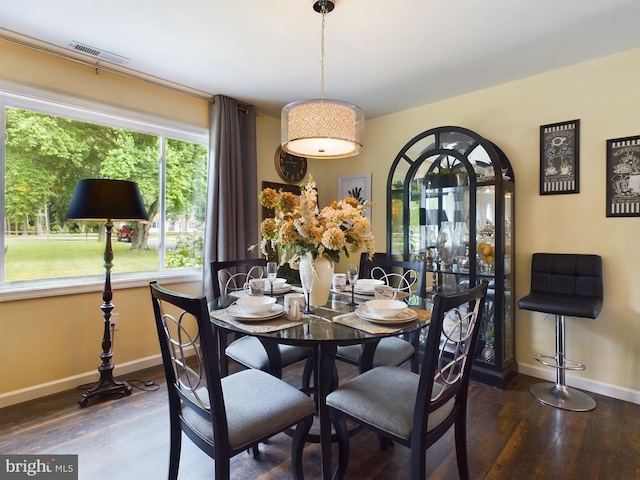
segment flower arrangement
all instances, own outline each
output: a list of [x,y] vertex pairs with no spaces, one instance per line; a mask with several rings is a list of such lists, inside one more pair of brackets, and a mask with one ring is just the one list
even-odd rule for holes
[[264,219],[260,226],[262,238],[260,245],[263,254],[268,257],[267,244],[280,253],[280,264],[288,263],[292,268],[297,269],[301,259],[309,254],[314,259],[323,256],[334,262],[339,261],[341,251],[348,257],[350,253],[355,253],[364,249],[372,257],[374,250],[374,237],[372,233],[370,220],[364,215],[364,211],[371,203],[360,204],[355,198],[347,197],[319,210],[316,185],[311,175],[307,183],[301,186],[301,194],[299,199],[292,193],[266,188],[259,194],[259,201],[265,208],[274,208],[275,216]]

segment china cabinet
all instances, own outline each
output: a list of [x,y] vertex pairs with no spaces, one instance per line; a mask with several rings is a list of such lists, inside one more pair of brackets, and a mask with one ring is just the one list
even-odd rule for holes
[[462,290],[486,280],[490,283],[481,334],[473,366],[473,378],[502,388],[516,372],[515,354],[514,295],[514,264],[515,240],[514,236],[515,190],[514,174],[508,159],[499,147],[476,133],[462,127],[438,127],[417,135],[402,148],[396,157],[390,171],[387,184],[387,250],[393,257],[411,261],[419,260],[426,263],[427,284],[431,292]]

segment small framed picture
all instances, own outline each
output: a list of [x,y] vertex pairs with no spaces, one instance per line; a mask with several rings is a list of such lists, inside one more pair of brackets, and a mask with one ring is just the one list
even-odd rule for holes
[[[366,201],[371,201],[371,173],[365,173],[361,174],[340,176],[338,180],[338,197],[340,201],[347,196],[357,199],[360,204],[362,204]],[[370,209],[366,209],[364,213],[370,220],[371,216]]]
[[560,123],[540,126],[540,195],[579,193],[579,119]]
[[640,217],[640,135],[631,137],[607,140],[607,154],[606,217]]

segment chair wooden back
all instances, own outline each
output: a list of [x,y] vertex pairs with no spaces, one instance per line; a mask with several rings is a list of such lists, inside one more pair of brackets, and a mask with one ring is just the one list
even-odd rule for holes
[[405,291],[421,298],[426,297],[426,286],[425,275],[426,271],[424,262],[412,261],[405,261],[388,258],[385,254],[375,253],[372,259],[368,259],[365,252],[361,260],[361,271],[360,278],[373,278],[383,280],[387,284],[395,288],[400,291]]
[[267,262],[263,257],[258,259],[248,259],[225,261],[213,261],[210,265],[214,297],[218,297],[230,293],[231,291],[242,290],[248,279],[264,277],[264,268]]
[[[150,287],[154,313],[168,390],[171,425],[171,436],[179,435],[181,430],[202,449],[211,452],[216,459],[216,453],[221,449],[229,449],[227,422],[217,358],[217,344],[209,317],[206,298],[202,296],[193,296],[170,291],[162,287],[155,282],[151,282]],[[201,438],[184,419],[184,409],[189,409],[213,425],[213,445]]]
[[484,282],[474,288],[458,293],[435,295],[431,321],[429,325],[417,396],[413,427],[413,442],[426,437],[427,420],[430,413],[450,402],[454,404],[449,415],[441,424],[446,430],[461,415],[466,418],[467,394],[472,364],[478,339],[488,283]]

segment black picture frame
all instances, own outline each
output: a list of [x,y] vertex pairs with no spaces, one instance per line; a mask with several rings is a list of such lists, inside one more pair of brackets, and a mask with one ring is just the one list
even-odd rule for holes
[[640,217],[640,135],[607,140],[606,201],[606,217]]
[[579,180],[579,134],[580,120],[575,120],[540,126],[540,195],[564,194],[579,193],[580,189]]

